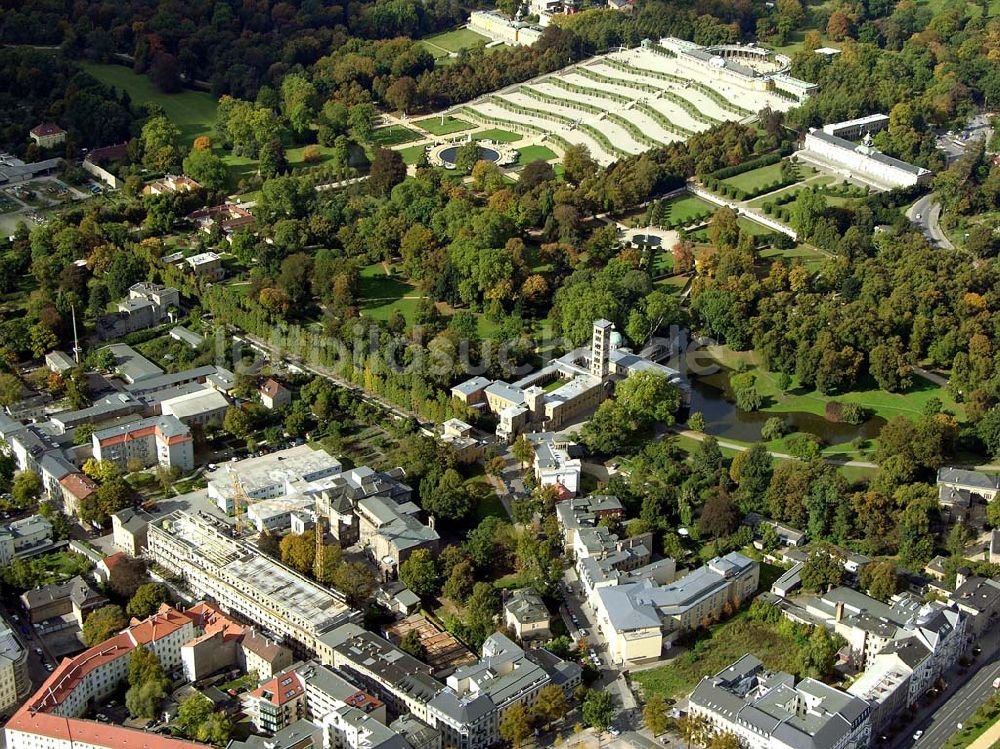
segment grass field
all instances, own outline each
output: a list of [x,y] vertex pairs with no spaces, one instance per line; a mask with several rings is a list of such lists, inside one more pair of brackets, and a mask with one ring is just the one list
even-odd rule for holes
[[138,75],[128,68],[120,65],[106,64],[84,63],[83,68],[101,82],[127,92],[134,104],[156,103],[162,107],[167,117],[180,128],[183,141],[189,146],[198,135],[210,135],[216,118],[217,102],[209,93],[188,90],[175,94],[165,94],[159,91],[146,76]]
[[[708,351],[720,364],[734,371],[742,361],[756,376],[757,390],[763,395],[766,405],[762,410],[769,413],[806,412],[822,416],[825,412],[826,403],[831,400],[856,403],[887,421],[901,415],[914,419],[922,417],[924,407],[931,398],[938,398],[946,411],[952,413],[961,422],[965,420],[964,410],[950,395],[947,390],[914,375],[912,384],[906,392],[890,393],[879,389],[874,382],[864,383],[856,390],[831,396],[824,395],[814,390],[804,390],[793,375],[789,388],[784,392],[777,386],[777,375],[761,367],[753,352],[734,352],[724,346],[713,346]],[[824,456],[850,459],[860,457],[849,443],[826,447]],[[768,443],[768,449],[787,452],[786,440],[778,440]]]
[[789,250],[781,250],[773,248],[769,248],[765,249],[760,252],[760,257],[764,259],[772,259],[780,257],[788,261],[800,260],[807,269],[811,272],[816,272],[822,263],[826,259],[825,255],[813,247],[804,244],[800,244]]
[[829,185],[836,182],[836,178],[830,175],[817,175],[803,181],[766,195],[748,201],[748,205],[752,207],[760,207],[766,202],[772,202],[777,198],[792,193],[797,194],[808,187],[819,187]]
[[415,165],[419,162],[421,154],[425,152],[425,145],[416,145],[398,149],[406,165]]
[[286,149],[286,157],[289,164],[293,168],[316,165],[321,164],[329,159],[334,152],[334,148],[316,145],[321,155],[319,160],[309,163],[304,162],[304,151],[310,146],[300,146]]
[[411,129],[396,125],[390,125],[390,126],[377,129],[374,134],[373,145],[380,147],[390,147],[414,141],[424,137],[419,133]]
[[449,116],[442,117],[432,117],[413,122],[413,124],[437,136],[443,136],[473,128],[474,125],[465,121]]
[[632,680],[640,685],[646,698],[654,694],[671,698],[680,698],[689,694],[704,676],[715,674],[749,652],[761,659],[769,669],[793,672],[798,670],[798,644],[795,638],[779,631],[777,625],[749,621],[742,613],[730,620],[711,627],[708,632],[700,636],[695,646],[676,656],[663,666],[633,673]]
[[688,223],[706,212],[710,215],[716,210],[716,206],[694,195],[687,195],[672,199],[664,204],[664,219],[674,225],[680,225]]
[[485,45],[490,39],[466,28],[462,28],[446,32],[419,40],[419,43],[430,51],[435,58],[458,52],[462,49],[471,48],[481,44]]
[[[769,184],[781,182],[781,170],[782,162],[757,168],[722,180],[726,184],[736,187],[750,193],[756,192]],[[802,181],[817,175],[817,170],[811,167],[799,164],[795,166],[795,173]]]
[[661,247],[656,249],[651,268],[650,270],[654,278],[656,278],[673,273],[673,255],[670,247]]
[[738,219],[738,226],[744,231],[754,236],[759,236],[772,233],[775,231],[770,228],[741,216]]
[[384,268],[379,262],[363,268],[360,274],[360,307],[365,315],[381,320],[387,320],[397,309],[403,314],[408,323],[412,322],[415,311],[422,295],[415,286],[396,276],[386,275]]
[[557,154],[547,147],[540,145],[530,145],[517,150],[519,155],[518,163],[523,165],[538,160],[548,161],[557,158]]
[[496,128],[481,131],[476,133],[477,140],[491,140],[500,143],[514,143],[521,140],[522,136],[516,133]]

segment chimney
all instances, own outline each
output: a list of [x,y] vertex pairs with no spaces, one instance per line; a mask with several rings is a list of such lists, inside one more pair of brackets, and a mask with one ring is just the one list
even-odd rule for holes
[[835,606],[835,621],[838,623],[842,621],[844,612],[844,602],[837,602]]

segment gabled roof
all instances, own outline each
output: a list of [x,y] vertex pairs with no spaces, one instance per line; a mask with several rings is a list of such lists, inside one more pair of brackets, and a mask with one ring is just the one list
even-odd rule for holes
[[98,485],[92,479],[81,473],[73,473],[60,479],[60,484],[75,497],[79,500],[85,499],[98,489]]
[[46,123],[42,123],[31,129],[30,134],[41,137],[63,134],[67,132],[54,123],[48,122]]
[[937,479],[938,484],[952,484],[996,491],[1000,488],[1000,476],[986,474],[982,472],[950,467],[943,467],[938,470]]
[[260,391],[262,394],[272,398],[277,397],[278,394],[283,391],[287,391],[287,388],[273,378],[268,378],[260,387]]

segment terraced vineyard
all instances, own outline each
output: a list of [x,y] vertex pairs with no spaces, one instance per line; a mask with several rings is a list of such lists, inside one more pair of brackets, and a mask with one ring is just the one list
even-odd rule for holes
[[504,128],[547,142],[560,151],[573,144],[584,144],[599,163],[607,164],[618,159],[687,138],[728,120],[747,119],[766,106],[784,111],[792,104],[772,91],[732,91],[725,80],[713,80],[711,74],[702,75],[679,62],[681,55],[663,46],[653,45],[597,57],[519,86],[515,86],[484,96],[447,114],[477,123]]

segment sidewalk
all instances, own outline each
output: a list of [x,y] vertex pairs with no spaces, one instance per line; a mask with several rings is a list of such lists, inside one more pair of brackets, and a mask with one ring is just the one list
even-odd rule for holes
[[1000,719],[991,726],[978,738],[968,746],[968,749],[990,749],[1000,741]]

